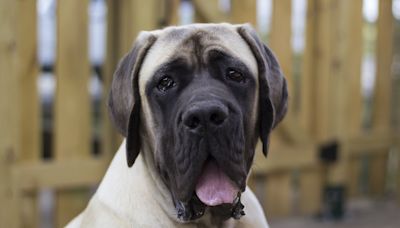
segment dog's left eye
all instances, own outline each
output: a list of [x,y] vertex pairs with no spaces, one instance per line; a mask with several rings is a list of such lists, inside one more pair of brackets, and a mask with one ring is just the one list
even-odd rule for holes
[[226,77],[231,80],[237,82],[241,82],[241,83],[245,82],[245,78],[241,72],[231,69],[228,69],[226,73]]
[[169,76],[165,76],[161,78],[157,86],[158,90],[163,91],[163,92],[175,86],[176,84],[174,80]]

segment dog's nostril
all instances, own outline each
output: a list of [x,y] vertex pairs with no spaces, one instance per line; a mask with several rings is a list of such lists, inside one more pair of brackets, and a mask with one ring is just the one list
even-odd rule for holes
[[225,115],[221,113],[212,113],[210,116],[210,122],[215,125],[221,125],[224,121],[226,119],[226,115]]
[[227,107],[220,105],[212,103],[202,103],[194,105],[183,114],[182,117],[183,124],[186,128],[188,130],[195,133],[203,133],[208,130],[217,128],[221,127],[229,115],[229,111]]
[[185,125],[191,129],[194,129],[198,127],[200,123],[200,119],[196,116],[192,116],[192,117],[188,119],[185,123]]

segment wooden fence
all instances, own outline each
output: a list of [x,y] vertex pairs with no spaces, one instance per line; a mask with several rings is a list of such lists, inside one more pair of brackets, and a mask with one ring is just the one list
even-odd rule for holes
[[[309,214],[321,211],[324,187],[329,186],[344,186],[346,197],[359,196],[365,194],[372,196],[383,196],[385,189],[388,154],[391,149],[399,153],[400,138],[399,129],[392,125],[393,104],[399,104],[399,100],[392,101],[392,71],[393,29],[392,0],[379,0],[379,16],[376,24],[377,38],[375,45],[376,49],[376,80],[373,98],[371,127],[363,127],[363,113],[367,108],[361,93],[361,67],[364,47],[363,30],[365,24],[362,13],[363,1],[325,0],[307,0],[306,42],[300,69],[300,77],[296,77],[293,67],[294,59],[290,41],[291,35],[291,0],[273,0],[272,26],[268,43],[276,53],[289,82],[290,94],[300,96],[290,105],[289,113],[275,136],[282,139],[273,141],[271,157],[264,161],[262,173],[255,173],[264,178],[266,188],[264,200],[267,215],[274,217],[284,216],[290,214]],[[332,164],[324,164],[318,160],[320,147],[333,142],[338,145],[338,161]],[[363,170],[367,170],[367,190],[359,189]],[[360,165],[366,157],[369,161],[366,168]],[[400,170],[397,170],[397,179],[400,179]],[[399,184],[397,190],[400,195]]]
[[[361,170],[361,162],[366,156],[370,158],[369,179],[371,193],[382,196],[388,151],[400,147],[399,129],[394,129],[390,122],[391,104],[391,72],[393,36],[393,19],[391,9],[392,0],[380,0],[376,49],[377,68],[374,98],[372,128],[363,129],[361,122],[364,105],[360,91],[361,64],[363,48],[362,29],[362,0],[307,0],[307,8],[305,50],[301,59],[300,70],[294,67],[294,54],[291,47],[292,27],[292,0],[273,0],[271,29],[269,35],[269,45],[277,55],[287,79],[291,96],[290,110],[287,117],[274,134],[268,159],[262,158],[258,152],[250,183],[260,199],[269,218],[297,214],[313,214],[321,210],[323,188],[327,185],[345,185],[351,197],[359,193],[357,185]],[[40,103],[36,84],[39,72],[36,36],[37,24],[36,1],[0,0],[0,210],[0,227],[38,227],[39,223],[38,192],[46,188],[56,191],[54,226],[61,227],[85,207],[90,196],[90,189],[99,182],[121,139],[114,132],[106,115],[105,105],[101,105],[100,132],[100,153],[92,153],[93,132],[94,124],[90,96],[87,88],[92,69],[85,51],[88,47],[88,18],[87,11],[89,0],[57,0],[57,55],[55,68],[56,86],[56,95],[54,99],[53,140],[53,157],[45,161],[42,157],[42,123]],[[148,0],[144,3],[137,0],[115,1],[108,0],[107,5],[107,56],[102,71],[102,80],[104,89],[103,104],[111,81],[112,73],[119,58],[128,51],[138,31],[154,29],[165,25],[178,23],[179,0]],[[193,0],[196,21],[201,22],[229,21],[235,23],[249,22],[257,25],[256,0],[231,0],[230,12],[220,12],[217,0]],[[318,150],[322,144],[333,140],[339,144],[339,161],[331,165],[325,165],[318,160]]]

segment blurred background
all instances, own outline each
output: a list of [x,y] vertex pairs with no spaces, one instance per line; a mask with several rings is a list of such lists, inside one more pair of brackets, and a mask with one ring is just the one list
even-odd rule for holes
[[113,72],[119,59],[129,50],[138,32],[173,25],[207,22],[251,23],[277,56],[288,81],[290,100],[289,111],[285,119],[273,134],[268,160],[258,150],[249,184],[258,196],[272,227],[400,227],[400,0],[121,0],[0,0],[0,227],[62,227],[83,209],[94,192],[122,139],[114,130],[109,121],[105,104]]

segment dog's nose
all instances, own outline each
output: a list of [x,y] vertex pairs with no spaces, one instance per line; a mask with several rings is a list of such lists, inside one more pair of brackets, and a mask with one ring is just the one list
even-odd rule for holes
[[184,113],[183,118],[183,123],[189,130],[193,131],[197,131],[202,128],[215,128],[220,126],[224,123],[228,116],[228,108],[222,104],[206,103],[199,104],[195,104]]

